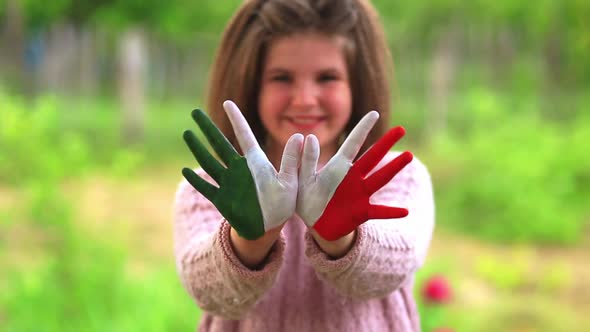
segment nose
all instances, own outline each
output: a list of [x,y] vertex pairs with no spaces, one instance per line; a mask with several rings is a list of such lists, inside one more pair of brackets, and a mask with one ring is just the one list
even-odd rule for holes
[[295,84],[293,88],[293,97],[292,101],[293,107],[304,109],[308,109],[317,105],[318,101],[318,96],[319,90],[313,82],[305,81],[300,81]]

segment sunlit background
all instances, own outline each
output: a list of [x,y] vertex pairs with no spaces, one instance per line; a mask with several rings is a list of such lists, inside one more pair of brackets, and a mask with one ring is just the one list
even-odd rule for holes
[[[196,166],[180,135],[184,129],[195,128],[189,111],[204,104],[208,72],[221,31],[240,1],[122,0],[0,0],[0,331],[191,331],[198,322],[200,311],[183,290],[176,275],[172,247],[172,201],[182,166]],[[430,169],[436,193],[437,225],[428,261],[418,274],[416,292],[426,331],[590,331],[590,25],[590,1],[459,0],[409,1],[374,0],[381,14],[396,66],[392,125],[404,125],[409,133],[398,148],[412,150]]]

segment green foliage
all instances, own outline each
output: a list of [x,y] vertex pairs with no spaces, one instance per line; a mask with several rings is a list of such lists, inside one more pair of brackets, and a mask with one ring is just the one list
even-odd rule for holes
[[[97,102],[93,105],[68,103],[53,96],[43,96],[29,101],[17,96],[10,96],[0,91],[0,102],[3,106],[0,110],[0,151],[0,183],[15,185],[30,182],[34,182],[46,177],[52,178],[77,177],[87,174],[98,166],[105,172],[118,176],[128,176],[145,163],[147,150],[157,154],[169,148],[161,143],[161,125],[150,129],[149,141],[138,147],[126,147],[121,143],[119,131],[119,119],[115,104]],[[165,119],[154,119],[164,124],[170,122]]]
[[481,256],[477,261],[475,269],[479,276],[487,282],[487,284],[501,290],[513,291],[525,285],[530,263],[530,258],[525,255],[515,256],[517,257],[510,257],[505,259],[499,260],[491,256]]
[[75,1],[69,0],[59,0],[48,2],[33,0],[20,0],[16,2],[17,6],[20,5],[25,17],[25,19],[32,28],[37,28],[49,25],[53,22],[61,20],[68,9]]
[[[572,244],[579,240],[590,211],[586,202],[590,201],[590,162],[586,155],[587,143],[590,139],[590,123],[582,112],[578,112],[579,118],[570,123],[553,123],[541,120],[535,111],[536,106],[525,99],[510,106],[510,100],[502,99],[489,91],[475,89],[465,97],[455,110],[456,118],[463,117],[458,123],[458,134],[439,137],[434,145],[435,163],[445,163],[445,176],[437,182],[437,198],[440,223],[492,240],[501,241],[532,241],[540,243]],[[509,117],[507,109],[512,113]]]
[[[6,95],[0,91],[0,116],[1,120],[0,125],[0,183],[9,183],[34,182],[43,178],[58,178],[68,175],[73,176],[83,174],[90,165],[90,151],[88,146],[79,135],[71,132],[61,132],[59,121],[60,116],[57,99],[50,97],[43,97],[31,102],[27,102],[20,98]],[[70,167],[62,167],[66,164]]]
[[235,0],[227,1],[206,0],[208,1],[190,2],[180,1],[175,5],[169,5],[166,11],[160,17],[157,27],[157,32],[161,35],[172,41],[183,44],[194,45],[195,37],[195,32],[200,35],[207,34],[219,35],[223,29],[226,22],[228,22],[234,11],[242,1]]
[[[590,64],[586,55],[590,52],[590,43],[587,36],[590,32],[590,2],[582,0],[553,1],[549,0],[536,1],[534,5],[527,1],[493,0],[462,1],[452,0],[422,1],[402,1],[374,0],[392,45],[399,49],[410,49],[421,52],[431,50],[439,38],[444,36],[450,31],[454,31],[471,40],[475,36],[492,36],[509,32],[520,52],[538,54],[553,53],[571,79],[588,83],[590,79]],[[25,21],[30,28],[43,28],[57,22],[71,21],[79,25],[93,25],[101,29],[119,31],[132,26],[139,26],[168,40],[185,45],[193,45],[196,35],[210,34],[218,35],[241,1],[237,0],[226,1],[206,0],[197,1],[117,0],[98,1],[86,0],[57,0],[49,2],[38,0],[15,1],[21,5]],[[479,41],[475,38],[475,47],[481,47],[492,39]],[[0,4],[0,19],[6,4],[4,0]],[[416,48],[416,40],[420,40],[421,47]]]
[[[140,330],[151,331],[172,331],[193,329],[198,318],[198,311],[183,291],[174,270],[174,265],[169,263],[144,269],[139,273],[129,269],[130,259],[126,253],[125,242],[110,234],[92,233],[84,229],[82,225],[74,222],[74,213],[47,178],[43,185],[32,185],[28,188],[30,200],[25,205],[30,207],[28,219],[32,221],[27,227],[42,240],[29,250],[40,253],[36,264],[28,263],[18,268],[4,270],[5,276],[0,279],[0,312],[7,318],[0,322],[0,329],[11,331],[117,331]],[[0,256],[0,260],[9,258]]]
[[[205,0],[189,2],[178,0],[163,1],[151,0],[110,0],[106,1],[80,0],[63,0],[47,2],[36,0],[25,0],[22,4],[23,13],[28,26],[34,29],[45,28],[56,22],[70,21],[79,25],[92,25],[104,30],[116,32],[132,27],[140,26],[168,40],[179,43],[186,43],[194,39],[196,33],[216,33],[222,30],[224,25],[240,2],[239,0],[223,1]],[[4,8],[0,1],[0,9]]]
[[[193,329],[198,319],[199,312],[181,286],[171,260],[159,265],[142,263],[140,268],[133,269],[128,246],[122,234],[117,233],[116,220],[105,220],[108,226],[106,231],[89,230],[85,223],[76,219],[76,205],[61,192],[60,186],[65,179],[80,178],[96,161],[90,144],[81,133],[63,133],[59,118],[57,99],[48,97],[39,99],[30,104],[21,99],[0,94],[0,101],[3,105],[0,126],[0,169],[1,183],[23,198],[18,210],[5,211],[0,208],[0,215],[19,220],[0,224],[0,240],[13,234],[22,238],[2,244],[0,263],[3,267],[0,277],[0,331],[125,331],[134,330],[157,331],[176,331]],[[135,166],[134,155],[121,150],[115,160],[123,160],[115,169],[126,174]]]
[[518,299],[506,294],[495,305],[488,309],[480,318],[478,326],[464,331],[490,332],[501,331],[582,331],[587,330],[588,326],[582,323],[576,316],[571,307],[564,306],[556,302],[554,298],[546,299],[548,298],[533,297],[525,299]]

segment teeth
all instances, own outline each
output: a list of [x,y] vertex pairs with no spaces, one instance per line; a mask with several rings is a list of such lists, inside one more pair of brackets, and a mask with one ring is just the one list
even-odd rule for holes
[[318,122],[318,119],[312,118],[293,118],[292,121],[293,123],[298,124],[304,124],[302,125],[312,124]]

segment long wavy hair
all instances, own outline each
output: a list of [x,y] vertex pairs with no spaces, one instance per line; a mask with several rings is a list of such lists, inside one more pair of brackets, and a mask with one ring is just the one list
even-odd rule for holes
[[349,133],[362,117],[371,110],[377,110],[381,117],[367,139],[361,153],[365,150],[384,134],[389,125],[390,99],[390,82],[393,77],[393,67],[382,26],[376,11],[368,0],[246,0],[238,9],[226,27],[214,61],[208,86],[207,109],[212,119],[233,145],[239,150],[236,138],[229,121],[222,107],[222,101],[229,99],[235,101],[244,114],[260,144],[264,147],[266,131],[260,119],[258,111],[258,99],[263,65],[269,45],[277,38],[300,33],[318,33],[330,36],[340,36],[346,38],[344,49],[352,94],[352,113],[344,134]]

